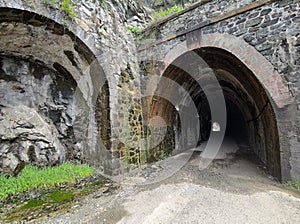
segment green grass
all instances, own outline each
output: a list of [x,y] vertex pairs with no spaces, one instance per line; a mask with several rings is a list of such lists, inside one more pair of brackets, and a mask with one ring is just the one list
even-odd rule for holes
[[17,177],[11,177],[7,178],[5,175],[0,175],[0,201],[4,198],[9,194],[15,194],[19,192],[24,192],[36,188],[42,188],[58,186],[67,183],[75,183],[76,178],[80,178],[92,175],[94,171],[92,168],[86,165],[76,165],[69,163],[65,163],[59,166],[41,169],[35,166],[29,165],[25,167],[21,174]]
[[300,189],[300,182],[294,181],[288,181],[287,183],[288,185],[297,189]]
[[174,13],[182,11],[184,9],[183,7],[179,5],[176,5],[172,7],[165,10],[164,10],[154,13],[154,15],[152,15],[152,17],[154,21],[158,20],[158,19],[169,15]]

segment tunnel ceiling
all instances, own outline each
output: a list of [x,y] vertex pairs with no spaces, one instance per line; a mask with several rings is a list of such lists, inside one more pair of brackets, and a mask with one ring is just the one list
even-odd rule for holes
[[[202,69],[204,74],[206,70],[212,69],[222,87],[225,96],[239,106],[242,111],[246,114],[247,112],[247,119],[250,120],[260,113],[260,112],[269,101],[269,99],[266,92],[257,79],[248,68],[241,63],[238,59],[229,53],[223,50],[212,48],[197,49],[195,52],[208,64]],[[181,61],[174,62],[178,66],[170,65],[164,73],[164,76],[176,82],[188,92],[196,103],[205,96],[203,91],[198,82],[180,68]],[[197,69],[198,65],[193,62],[188,62],[190,67]],[[242,108],[243,103],[246,106],[250,106],[250,108]],[[182,63],[186,63],[186,61],[180,57]],[[249,109],[251,110],[249,114]]]

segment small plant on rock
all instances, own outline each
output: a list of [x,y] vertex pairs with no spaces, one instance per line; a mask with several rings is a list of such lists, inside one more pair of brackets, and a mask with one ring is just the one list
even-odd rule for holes
[[159,20],[158,19],[169,15],[175,13],[182,11],[184,9],[183,7],[179,5],[176,5],[172,7],[165,10],[164,10],[154,13],[153,17],[152,15],[153,21]]
[[61,10],[69,14],[72,18],[76,17],[76,14],[73,8],[73,5],[71,1],[69,0],[63,0],[61,4]]
[[73,8],[73,2],[72,4],[71,0],[41,0],[42,3],[46,5],[48,5],[53,8],[60,10],[66,13],[72,18],[76,17],[76,14]]
[[127,25],[129,26],[125,26],[127,27],[125,28],[133,33],[140,33],[142,31],[141,28],[131,26]]
[[288,181],[287,184],[292,187],[300,190],[300,182],[294,181]]

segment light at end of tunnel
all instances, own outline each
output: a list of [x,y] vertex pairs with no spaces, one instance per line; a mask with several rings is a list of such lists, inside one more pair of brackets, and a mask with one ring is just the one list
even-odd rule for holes
[[220,130],[220,126],[218,122],[213,122],[212,127],[212,131],[217,132],[221,131]]

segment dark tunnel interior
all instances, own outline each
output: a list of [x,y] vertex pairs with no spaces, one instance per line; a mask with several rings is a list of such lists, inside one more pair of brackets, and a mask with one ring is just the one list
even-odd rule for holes
[[248,142],[248,136],[246,122],[244,117],[241,111],[240,110],[234,103],[227,99],[226,101],[225,99],[226,104],[227,114],[227,125],[225,135],[225,137],[229,137],[234,139],[236,140],[238,144],[247,144]]
[[[262,85],[252,72],[237,58],[229,52],[221,49],[213,48],[202,48],[193,51],[193,57],[189,57],[183,55],[176,59],[174,63],[165,70],[163,76],[168,78],[174,81],[184,88],[189,94],[197,108],[200,125],[200,130],[198,144],[209,139],[212,124],[209,104],[201,86],[199,84],[199,79],[208,75],[203,72],[196,80],[181,68],[186,67],[197,69],[199,70],[199,64],[192,61],[196,54],[202,58],[208,68],[213,71],[222,89],[226,105],[227,117],[227,125],[225,134],[225,138],[233,138],[238,145],[248,146],[249,151],[253,152],[266,167],[271,174],[276,177],[280,177],[280,162],[279,143],[277,125],[272,105],[266,91]],[[158,100],[152,104],[150,116],[160,116],[165,118],[167,125],[171,127],[180,124],[175,118],[176,111],[170,102],[162,101]],[[175,148],[179,141],[178,139],[189,139],[188,135],[194,130],[184,130],[177,128],[181,133],[174,133]],[[179,91],[176,89],[168,88],[169,94],[171,94]],[[189,148],[188,141],[186,141],[179,147]],[[193,123],[190,127],[193,128]]]

